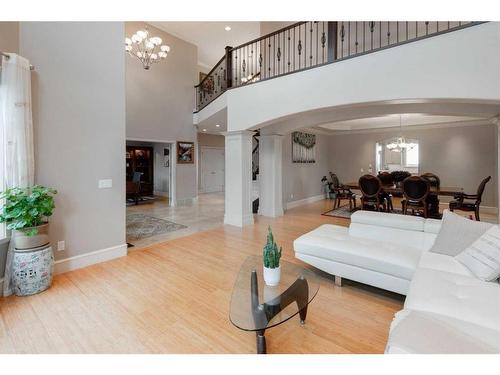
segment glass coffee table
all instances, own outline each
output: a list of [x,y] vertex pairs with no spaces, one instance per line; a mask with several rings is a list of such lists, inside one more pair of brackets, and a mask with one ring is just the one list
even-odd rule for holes
[[262,256],[249,256],[241,267],[235,283],[232,295],[230,309],[230,321],[241,330],[256,332],[257,354],[266,354],[265,330],[276,326],[299,314],[301,324],[305,323],[308,305],[316,295],[319,289],[319,279],[313,272],[297,264],[281,261],[281,279],[279,285],[272,287],[266,285],[263,278]]

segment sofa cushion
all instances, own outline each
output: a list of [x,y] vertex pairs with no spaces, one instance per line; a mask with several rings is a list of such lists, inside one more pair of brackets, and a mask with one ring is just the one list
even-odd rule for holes
[[494,225],[473,243],[462,252],[456,256],[456,259],[467,267],[478,278],[485,281],[490,281],[498,279],[500,275],[500,226]]
[[294,242],[294,248],[295,252],[305,254],[367,269],[374,271],[391,275],[405,279],[410,280],[417,266],[422,251],[414,247],[397,245],[388,242],[369,240],[350,236],[347,228],[331,225],[323,225],[318,228],[298,238]]
[[412,353],[425,354],[455,354],[498,353],[500,349],[500,331],[495,330],[464,321],[433,313],[410,310],[405,309],[397,313],[391,327],[386,352],[392,354],[408,354]]
[[426,219],[424,223],[424,232],[428,233],[437,234],[439,233],[441,228],[442,222],[442,220],[434,219]]
[[429,250],[432,246],[437,235],[432,233],[427,233],[423,231],[405,230],[392,227],[380,226],[357,223],[351,223],[349,230],[349,234],[354,237],[386,242],[405,247],[409,245],[422,250]]
[[417,268],[424,268],[447,272],[467,276],[473,276],[470,270],[458,261],[453,257],[446,255],[436,253],[428,252],[424,252],[421,257]]
[[413,276],[405,303],[405,309],[425,311],[443,315],[493,329],[500,330],[500,284],[482,281],[474,277],[447,272],[424,268],[418,268]]
[[472,221],[447,210],[443,211],[443,218],[441,228],[430,251],[433,252],[451,256],[456,256],[469,246],[492,226],[492,224],[481,222]]
[[360,210],[351,215],[351,223],[366,224],[381,227],[385,227],[396,228],[405,230],[420,231],[424,231],[424,225],[425,219],[420,217],[387,213]]

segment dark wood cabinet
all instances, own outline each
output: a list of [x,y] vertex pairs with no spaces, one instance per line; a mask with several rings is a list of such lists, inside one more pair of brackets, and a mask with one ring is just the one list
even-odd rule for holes
[[126,146],[126,181],[133,181],[134,173],[137,172],[142,173],[141,178],[141,195],[153,195],[154,187],[153,165],[154,161],[153,157],[153,148],[145,146]]

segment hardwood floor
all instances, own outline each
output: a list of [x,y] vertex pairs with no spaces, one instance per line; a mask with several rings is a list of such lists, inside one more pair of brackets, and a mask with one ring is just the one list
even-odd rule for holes
[[[56,276],[52,288],[38,295],[27,297],[12,297],[0,299],[0,353],[255,353],[255,334],[237,329],[229,322],[228,313],[232,288],[239,268],[247,255],[260,254],[266,238],[267,225],[271,224],[278,243],[283,246],[285,260],[301,263],[293,257],[292,240],[323,223],[348,224],[348,220],[321,216],[330,206],[332,202],[321,201],[289,210],[284,217],[273,219],[256,216],[256,224],[242,229],[226,226],[176,239],[132,252],[126,257]],[[345,282],[341,288],[334,285],[333,277],[317,271],[321,277],[321,288],[309,307],[306,325],[302,326],[296,317],[266,332],[268,353],[382,353],[385,347],[390,323],[394,313],[402,308],[404,297],[352,282]]]

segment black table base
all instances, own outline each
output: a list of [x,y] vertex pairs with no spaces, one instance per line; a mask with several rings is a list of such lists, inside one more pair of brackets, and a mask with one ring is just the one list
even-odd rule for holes
[[257,276],[255,269],[251,275],[251,308],[256,327],[265,327],[256,331],[256,345],[258,354],[266,354],[266,346],[265,331],[268,324],[272,319],[289,305],[295,302],[299,308],[300,323],[304,324],[306,319],[309,293],[308,281],[304,278],[299,278],[285,291],[280,295],[269,301],[259,305],[258,285]]

